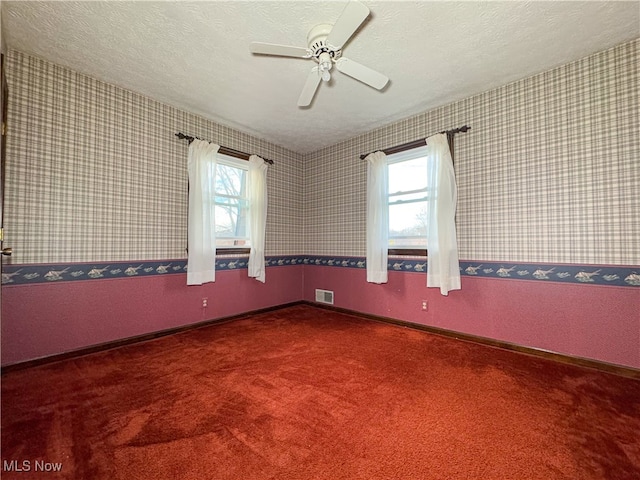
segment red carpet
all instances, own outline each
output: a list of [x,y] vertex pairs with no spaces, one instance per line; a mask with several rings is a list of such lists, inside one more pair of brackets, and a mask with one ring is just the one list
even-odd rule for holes
[[[640,479],[640,381],[607,374],[305,306],[298,306],[45,366],[7,373],[2,378],[2,479],[379,479],[527,479],[617,479]],[[34,471],[45,466],[35,461],[62,464],[59,472]]]

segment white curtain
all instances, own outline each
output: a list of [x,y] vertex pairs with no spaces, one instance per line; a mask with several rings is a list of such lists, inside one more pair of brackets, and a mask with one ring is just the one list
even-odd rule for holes
[[214,189],[217,160],[218,145],[195,139],[190,143],[188,155],[189,203],[188,214],[188,252],[187,285],[198,285],[215,281],[215,260],[216,248],[214,206],[213,200],[215,195]]
[[388,250],[388,227],[389,223],[388,204],[388,175],[386,157],[384,153],[378,151],[366,156],[367,166],[367,198],[366,221],[366,272],[367,282],[380,284],[387,282],[388,276],[387,272]]
[[250,253],[248,265],[248,275],[263,283],[265,282],[265,238],[267,207],[267,187],[266,183],[267,165],[262,158],[253,154],[249,159],[248,184],[250,235]]
[[439,287],[442,295],[448,295],[448,291],[461,289],[455,220],[457,193],[453,163],[447,139],[445,134],[437,134],[427,138],[428,166],[428,182],[429,200],[427,244],[428,252],[427,287]]

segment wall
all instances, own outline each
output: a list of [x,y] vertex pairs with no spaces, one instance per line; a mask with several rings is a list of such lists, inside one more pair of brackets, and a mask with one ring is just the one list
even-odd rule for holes
[[187,179],[186,163],[188,143],[175,137],[176,131],[198,136],[228,147],[275,160],[268,173],[269,209],[267,223],[266,254],[274,255],[303,253],[302,222],[302,164],[300,155],[251,136],[112,85],[106,84],[71,70],[16,51],[10,51],[8,59],[8,79],[10,88],[7,174],[9,181],[5,209],[11,227],[6,234],[15,251],[13,262],[22,264],[72,262],[118,261],[184,258],[186,245]]
[[[640,368],[640,195],[640,188],[639,39],[552,70],[404,120],[305,156],[305,242],[307,254],[319,256],[314,264],[305,266],[305,299],[313,301],[315,288],[334,290],[336,306],[588,358]],[[424,272],[426,260],[390,259],[389,267],[393,274],[386,285],[367,284],[364,276],[366,165],[359,155],[421,138],[467,124],[472,130],[455,138],[455,168],[458,187],[457,231],[462,268],[462,289],[442,298],[437,290],[426,288]],[[421,311],[422,300],[429,301],[429,311]]]
[[[302,299],[313,300],[316,287],[335,291],[336,306],[573,355],[640,368],[640,291],[638,163],[640,156],[638,105],[638,40],[513,84],[422,114],[304,156],[17,51],[9,54],[10,105],[6,237],[17,253],[3,273],[2,364],[8,364],[118,339]],[[425,286],[426,258],[391,259],[389,284],[375,286],[364,281],[366,165],[358,155],[466,124],[473,129],[456,137],[456,172],[459,190],[457,223],[464,288],[445,297]],[[216,284],[186,288],[184,278],[186,233],[186,144],[172,136],[177,131],[198,135],[229,147],[269,157],[277,163],[269,169],[270,206],[267,227],[267,284],[247,279],[243,260],[219,258]],[[210,300],[207,311],[200,307],[203,296]],[[423,300],[428,300],[428,312],[419,309]]]
[[[187,288],[185,274],[153,275],[146,277],[55,282],[3,287],[2,356],[5,365],[75,350],[85,347],[159,331],[212,319],[224,317],[299,300],[301,296],[302,266],[296,268],[275,267],[267,269],[267,284],[247,279],[247,269],[222,272],[217,275],[216,282]],[[201,308],[201,298],[208,298],[209,308]]]
[[[268,174],[269,211],[267,221],[266,254],[271,260],[303,252],[302,189],[302,156],[276,145],[21,52],[9,51],[7,61],[10,92],[7,155],[7,179],[5,203],[5,241],[15,252],[3,270],[2,364],[9,364],[105,342],[298,300],[302,297],[302,267],[267,267],[267,284],[247,278],[246,259],[217,259],[224,267],[214,284],[186,288],[187,176],[187,143],[174,136],[177,131],[205,138],[224,146],[273,159]],[[208,298],[208,309],[201,308],[203,297]]]

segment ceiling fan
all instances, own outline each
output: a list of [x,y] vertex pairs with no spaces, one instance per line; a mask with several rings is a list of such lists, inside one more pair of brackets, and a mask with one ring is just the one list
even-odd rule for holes
[[379,90],[385,87],[389,80],[386,76],[368,67],[342,56],[342,48],[369,15],[370,11],[366,6],[356,0],[351,0],[346,6],[343,12],[334,25],[322,24],[314,26],[310,31],[307,37],[308,48],[257,42],[252,42],[250,48],[251,53],[258,54],[313,59],[317,64],[310,71],[298,101],[297,106],[304,107],[309,106],[322,80],[328,82],[331,78],[330,71],[334,63],[339,71],[359,81]]

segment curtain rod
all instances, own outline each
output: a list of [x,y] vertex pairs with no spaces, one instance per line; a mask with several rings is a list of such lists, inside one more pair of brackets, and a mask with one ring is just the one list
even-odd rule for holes
[[[391,147],[381,150],[385,155],[389,155],[397,153],[421,146],[426,145],[425,139],[419,139],[399,145]],[[448,138],[452,138],[455,134],[460,133],[465,133],[472,128],[466,125],[455,129],[442,131],[441,134],[446,134]],[[360,159],[364,159],[370,154],[364,154],[360,155]],[[450,144],[451,147],[451,141]]]
[[[237,150],[222,146],[220,146],[219,153],[231,156],[245,160],[248,160],[251,155]],[[189,144],[195,139],[197,139],[211,143],[213,143],[209,141],[201,138],[188,135],[179,132],[174,134],[180,139],[188,140]],[[269,159],[264,158],[263,160],[268,163],[272,165],[274,164],[274,161]]]

